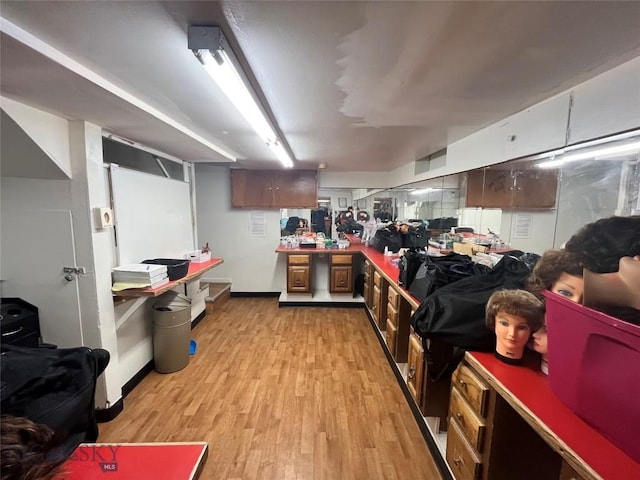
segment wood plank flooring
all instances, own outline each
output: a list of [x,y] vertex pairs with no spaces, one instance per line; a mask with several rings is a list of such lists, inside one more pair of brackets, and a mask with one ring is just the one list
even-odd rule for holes
[[99,425],[101,442],[205,441],[209,443],[209,455],[200,479],[350,479],[437,479],[441,478],[364,311],[359,309],[299,308],[278,308],[276,298],[230,298],[192,330],[192,335],[198,342],[197,354],[192,356],[188,368],[166,376],[152,371],[125,399],[123,412],[112,422]]

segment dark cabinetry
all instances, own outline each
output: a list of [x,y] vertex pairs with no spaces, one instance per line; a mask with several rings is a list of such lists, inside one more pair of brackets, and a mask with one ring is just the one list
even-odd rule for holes
[[513,168],[488,167],[488,168],[470,171],[467,175],[466,207],[503,208],[554,208],[556,203],[556,197],[558,181],[558,172],[554,170],[547,170],[534,167],[521,169]]
[[315,208],[317,204],[317,175],[315,170],[290,170],[284,171],[231,169],[231,176],[232,207],[271,208]]

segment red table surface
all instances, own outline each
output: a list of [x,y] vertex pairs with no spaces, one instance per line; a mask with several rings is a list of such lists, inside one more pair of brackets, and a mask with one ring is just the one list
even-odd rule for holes
[[504,388],[539,420],[541,424],[595,471],[605,479],[618,480],[629,479],[640,480],[640,465],[570,410],[552,391],[547,376],[536,369],[528,366],[511,366],[500,361],[491,353],[472,352],[468,354],[484,367]]
[[103,479],[114,480],[189,480],[196,479],[202,465],[206,459],[208,445],[203,442],[186,443],[94,444],[80,444],[64,465],[65,472],[58,480],[99,480]]

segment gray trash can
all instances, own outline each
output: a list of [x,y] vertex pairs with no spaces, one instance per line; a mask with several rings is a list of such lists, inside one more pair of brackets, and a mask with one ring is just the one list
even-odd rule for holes
[[188,365],[191,330],[191,300],[186,296],[172,292],[168,292],[160,297],[153,305],[153,353],[155,370],[160,373],[171,373],[182,369]]

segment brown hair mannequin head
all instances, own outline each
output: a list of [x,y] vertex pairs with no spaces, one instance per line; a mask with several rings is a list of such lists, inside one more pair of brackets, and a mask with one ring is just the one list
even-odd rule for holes
[[501,290],[493,293],[487,304],[485,320],[488,327],[494,330],[496,334],[496,346],[495,353],[497,358],[509,364],[519,364],[523,356],[525,346],[533,332],[539,329],[543,322],[544,314],[544,304],[531,293],[524,290]]

